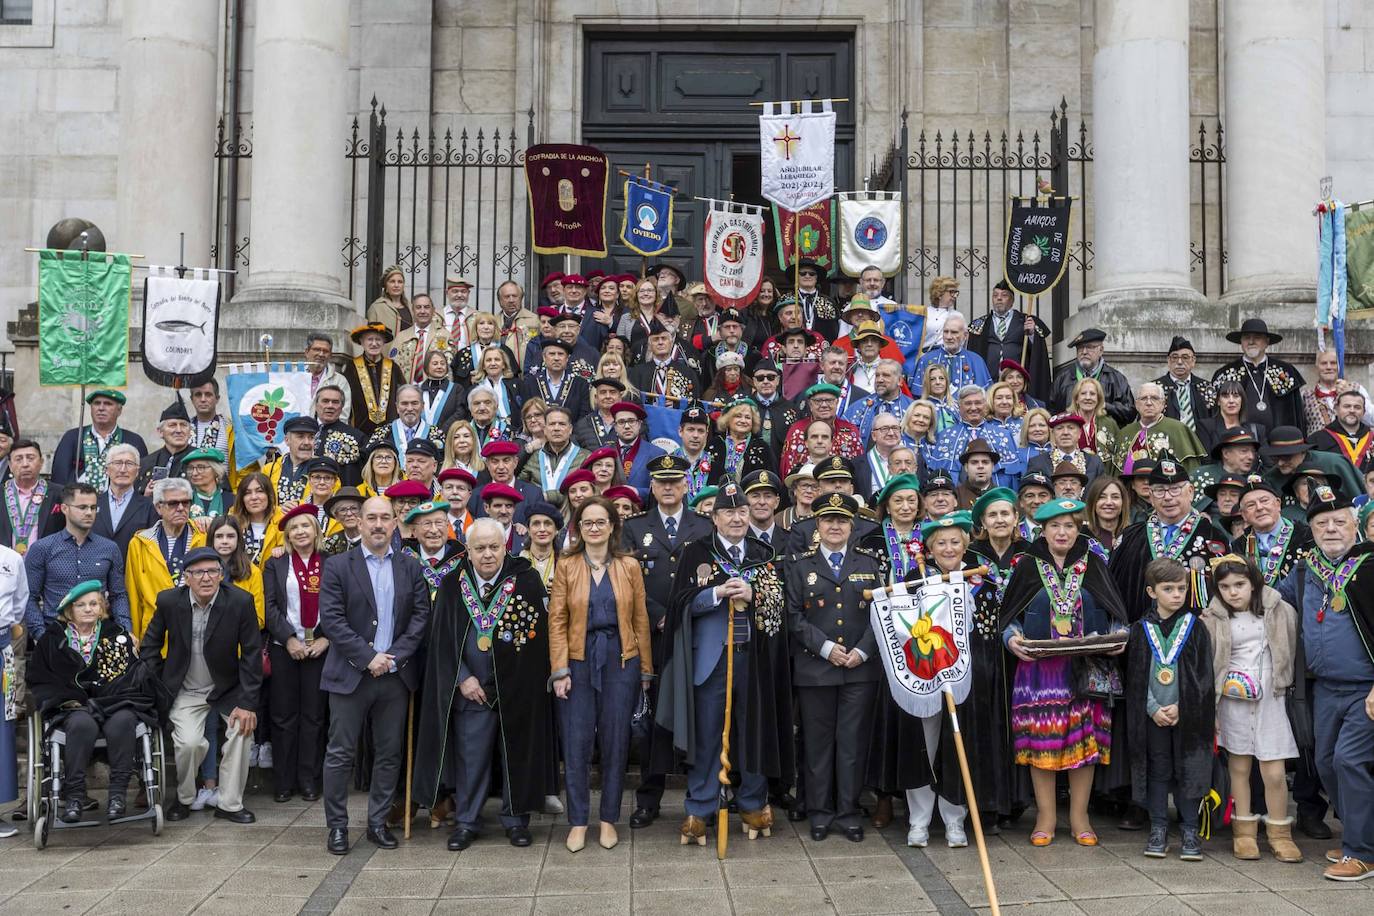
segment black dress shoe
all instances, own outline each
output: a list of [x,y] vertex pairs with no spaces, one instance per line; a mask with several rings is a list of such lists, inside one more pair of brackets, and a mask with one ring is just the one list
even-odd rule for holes
[[787,818],[789,822],[798,823],[807,820],[807,813],[805,809],[802,805],[798,804],[787,811]]
[[328,852],[337,855],[344,855],[348,853],[349,849],[349,845],[348,832],[346,828],[331,828],[328,833],[327,845],[326,846]]
[[1313,839],[1326,840],[1332,838],[1332,830],[1323,818],[1310,815],[1301,815],[1297,816],[1297,827],[1300,832]]
[[61,821],[65,823],[76,823],[81,820],[84,801],[82,798],[69,798],[65,803],[63,810],[59,816]]
[[1145,810],[1131,804],[1122,815],[1118,823],[1119,829],[1129,831],[1139,831],[1144,829],[1148,823]]
[[650,826],[656,820],[659,815],[658,811],[642,807],[638,807],[632,814],[629,819],[629,826],[633,829],[639,829]]
[[256,819],[252,812],[246,809],[230,812],[216,807],[213,816],[218,819],[226,820],[236,824],[244,825],[254,823]]
[[125,816],[127,809],[125,798],[121,796],[110,796],[107,802],[107,818],[111,820],[117,819]]
[[366,838],[381,849],[393,849],[397,848],[399,844],[395,837],[387,827],[385,825],[375,828],[369,827],[366,833]]
[[461,851],[470,847],[477,838],[477,834],[473,831],[463,827],[459,827],[452,832],[448,838],[447,843],[447,848],[451,851]]
[[515,826],[507,829],[506,834],[512,846],[522,848],[532,846],[532,836],[528,828],[523,826]]
[[164,811],[164,821],[174,822],[185,820],[189,815],[189,809],[178,801],[173,801]]
[[320,796],[320,790],[313,786],[307,786],[301,790],[300,795],[302,799],[307,802],[313,802],[319,800]]
[[289,791],[279,791],[274,794],[273,798],[276,803],[283,803],[289,801],[292,797],[292,793]]
[[844,835],[847,840],[858,843],[864,841],[864,828],[861,825],[844,828]]
[[810,827],[810,835],[813,841],[823,841],[827,838],[829,831],[828,826],[822,825]]

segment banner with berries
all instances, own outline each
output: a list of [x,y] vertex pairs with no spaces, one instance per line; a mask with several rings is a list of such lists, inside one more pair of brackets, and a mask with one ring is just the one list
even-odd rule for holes
[[233,460],[234,470],[240,470],[263,458],[270,447],[284,452],[284,423],[298,416],[310,416],[312,408],[310,364],[300,363],[249,363],[232,365],[227,368],[226,387],[234,433]]
[[919,717],[939,715],[943,707],[942,693],[952,691],[956,704],[966,700],[971,687],[970,623],[975,599],[961,571],[954,571],[946,583],[938,574],[921,581],[897,584],[874,592],[870,608],[871,626],[878,639],[879,651],[894,701],[908,714]]

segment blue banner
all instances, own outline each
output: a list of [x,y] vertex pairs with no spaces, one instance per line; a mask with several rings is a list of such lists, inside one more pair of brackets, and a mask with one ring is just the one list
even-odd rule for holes
[[269,446],[284,452],[284,425],[290,418],[312,415],[311,378],[309,365],[305,363],[254,363],[229,366],[226,377],[228,402],[234,439],[232,451],[235,471],[262,460]]
[[625,182],[625,214],[620,237],[626,246],[640,255],[651,257],[666,253],[672,246],[673,188],[640,178],[632,177]]
[[895,311],[888,312],[885,306],[881,309],[887,335],[891,338],[904,355],[904,375],[910,377],[921,354],[921,346],[924,334],[925,313],[923,308],[919,313],[914,313],[906,306],[898,305]]
[[681,416],[688,402],[684,400],[670,399],[659,399],[655,402],[655,396],[649,394],[645,399],[645,407],[649,440],[667,439],[676,442],[680,442],[679,428]]

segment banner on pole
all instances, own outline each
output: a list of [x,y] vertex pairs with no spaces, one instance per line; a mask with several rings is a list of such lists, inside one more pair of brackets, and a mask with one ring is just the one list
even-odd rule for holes
[[936,575],[917,583],[901,583],[875,591],[870,607],[871,625],[876,636],[892,696],[899,707],[916,718],[937,715],[942,711],[944,690],[952,691],[956,704],[966,700],[971,686],[971,662],[969,654],[969,623],[972,616],[974,597],[961,571],[955,571],[945,583]]
[[1052,289],[1061,278],[1066,267],[1070,230],[1071,201],[1068,197],[1048,198],[1044,205],[1031,198],[1012,198],[1004,249],[1004,277],[1015,292],[1025,296],[1038,296]]
[[885,277],[892,277],[901,270],[903,258],[903,244],[901,232],[901,215],[902,199],[900,193],[877,191],[873,192],[854,192],[838,195],[839,208],[840,265],[843,273],[856,277],[869,265],[878,267]]
[[790,113],[795,105],[789,102],[765,102],[760,117],[761,189],[763,198],[781,207],[793,211],[802,210],[831,196],[834,191],[834,161],[836,118],[830,99],[801,101],[799,113]]
[[672,228],[674,189],[644,178],[630,177],[624,184],[625,213],[620,235],[621,241],[632,250],[645,257],[653,257],[668,252],[672,247]]
[[772,211],[779,264],[784,267],[790,267],[799,257],[812,260],[827,274],[832,273],[834,265],[833,241],[835,225],[835,210],[833,200],[825,200],[796,213],[774,205]]
[[610,165],[605,155],[595,147],[571,144],[539,144],[526,150],[524,169],[527,185],[534,252],[538,254],[566,254],[605,257],[607,253],[605,226],[605,215]]
[[156,384],[169,387],[190,388],[203,384],[214,376],[217,362],[217,333],[220,299],[220,288],[215,272],[207,269],[193,269],[178,277],[177,268],[151,265],[144,286],[144,308],[141,353],[145,374]]
[[704,225],[704,280],[707,292],[720,307],[744,306],[753,301],[761,285],[763,275],[765,234],[762,208],[710,199]]
[[312,407],[310,365],[302,363],[249,363],[232,365],[227,368],[226,385],[234,436],[235,469],[240,470],[263,458],[269,446],[282,450],[285,433],[283,428],[286,422],[298,416],[310,416]]
[[883,317],[885,332],[903,353],[904,359],[904,375],[910,378],[915,372],[915,366],[921,355],[921,348],[925,332],[924,328],[926,313],[925,306],[899,305],[894,311],[888,311],[885,307],[880,310]]
[[45,249],[38,252],[40,258],[38,308],[39,334],[39,384],[45,386],[68,386],[123,387],[127,385],[129,315],[131,303],[131,268],[129,255]]

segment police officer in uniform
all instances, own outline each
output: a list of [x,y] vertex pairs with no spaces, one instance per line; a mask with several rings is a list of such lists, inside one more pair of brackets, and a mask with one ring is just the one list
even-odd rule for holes
[[[663,633],[669,598],[674,591],[678,557],[683,544],[709,535],[713,529],[710,520],[685,508],[687,459],[676,455],[665,455],[654,459],[649,466],[650,490],[655,504],[649,509],[624,521],[622,532],[624,550],[633,553],[642,566],[654,661],[661,671],[667,646]],[[647,827],[658,817],[665,784],[665,774],[647,772],[655,734],[652,728],[640,748],[641,781],[636,793],[636,807],[629,820],[631,828]],[[656,678],[649,686],[651,708],[657,704],[658,682]]]
[[[849,460],[839,456],[833,456],[815,465],[814,474],[822,489],[815,505],[819,504],[832,493],[854,496],[854,478],[852,466]],[[813,515],[797,523],[792,527],[787,541],[789,553],[804,553],[816,544],[818,536],[818,520],[815,516],[813,506]],[[857,541],[877,527],[866,510],[860,510],[855,513],[853,536]]]
[[851,541],[858,505],[854,497],[833,493],[818,500],[814,507],[820,538],[814,547],[788,559],[786,570],[787,615],[794,669],[793,677],[803,736],[805,800],[813,840],[824,840],[833,827],[855,843],[864,839],[858,799],[866,778],[876,696],[882,674],[864,592],[882,585],[880,561],[852,546]]

